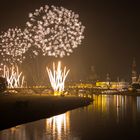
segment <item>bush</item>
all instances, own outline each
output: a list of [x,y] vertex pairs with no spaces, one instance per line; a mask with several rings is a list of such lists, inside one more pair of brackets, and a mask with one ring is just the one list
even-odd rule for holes
[[6,78],[0,77],[0,92],[4,92],[7,88],[7,82]]

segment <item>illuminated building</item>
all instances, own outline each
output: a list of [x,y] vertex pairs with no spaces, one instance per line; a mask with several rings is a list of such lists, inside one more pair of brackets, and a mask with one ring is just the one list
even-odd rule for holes
[[96,82],[96,86],[99,87],[103,88],[104,89],[115,89],[120,90],[128,88],[129,84],[128,82],[108,82],[110,83],[106,82]]

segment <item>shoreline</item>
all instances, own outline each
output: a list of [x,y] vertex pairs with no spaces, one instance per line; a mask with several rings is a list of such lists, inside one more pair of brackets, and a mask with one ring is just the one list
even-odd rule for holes
[[120,92],[112,93],[114,92],[110,93],[94,93],[92,94],[99,95],[117,95],[130,96],[140,96],[140,93],[138,92]]
[[44,96],[36,95],[37,96],[31,95],[14,95],[12,96],[1,96],[0,99],[0,117],[1,115],[0,124],[0,131],[19,125],[30,122],[35,121],[42,119],[48,118],[56,115],[64,113],[67,111],[75,109],[81,107],[89,105],[93,100],[89,98],[75,97],[64,97],[52,96],[48,96],[42,95]]

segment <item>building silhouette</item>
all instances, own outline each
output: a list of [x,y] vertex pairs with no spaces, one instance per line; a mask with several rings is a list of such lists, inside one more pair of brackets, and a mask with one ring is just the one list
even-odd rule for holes
[[136,62],[134,57],[132,65],[132,77],[131,75],[132,84],[135,83],[137,83],[137,77],[136,66]]

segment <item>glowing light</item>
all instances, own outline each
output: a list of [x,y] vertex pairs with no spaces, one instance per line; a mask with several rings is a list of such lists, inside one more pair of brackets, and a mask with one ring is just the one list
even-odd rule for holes
[[4,64],[3,74],[3,78],[4,76],[7,80],[9,89],[10,88],[17,88],[21,87],[19,88],[23,87],[24,81],[24,76],[22,76],[22,72],[19,72],[19,69],[17,65],[15,67],[14,65],[10,67],[10,68],[5,65]]
[[47,66],[46,69],[48,73],[51,85],[54,91],[54,93],[59,94],[64,91],[65,81],[68,74],[70,70],[66,70],[66,68],[65,66],[63,71],[61,68],[61,63],[59,60],[57,67],[57,69],[54,62],[53,65],[53,70],[51,71]]
[[48,119],[46,119],[46,131],[50,130],[50,131],[52,134],[54,139],[60,140],[63,139],[63,135],[65,134],[65,136],[68,132],[70,128],[70,119],[69,121],[70,115],[68,111],[67,113],[58,115],[50,118]]
[[5,32],[3,32],[0,36],[0,49],[1,47],[0,52],[2,57],[3,63],[8,64],[22,63],[23,58],[24,59],[23,55],[28,49],[31,45],[28,41],[27,38],[28,37],[25,32],[18,28],[10,28]]
[[34,12],[29,14],[29,21],[26,22],[27,27],[25,31],[28,36],[28,40],[35,46],[42,49],[43,53],[43,55],[53,56],[58,57],[58,56],[62,57],[66,55],[70,55],[73,51],[73,49],[79,47],[77,46],[81,44],[82,39],[84,38],[83,33],[85,28],[79,20],[79,15],[74,13],[72,10],[69,10],[62,7],[58,7],[52,6],[50,7],[46,5],[45,6],[35,10]]

